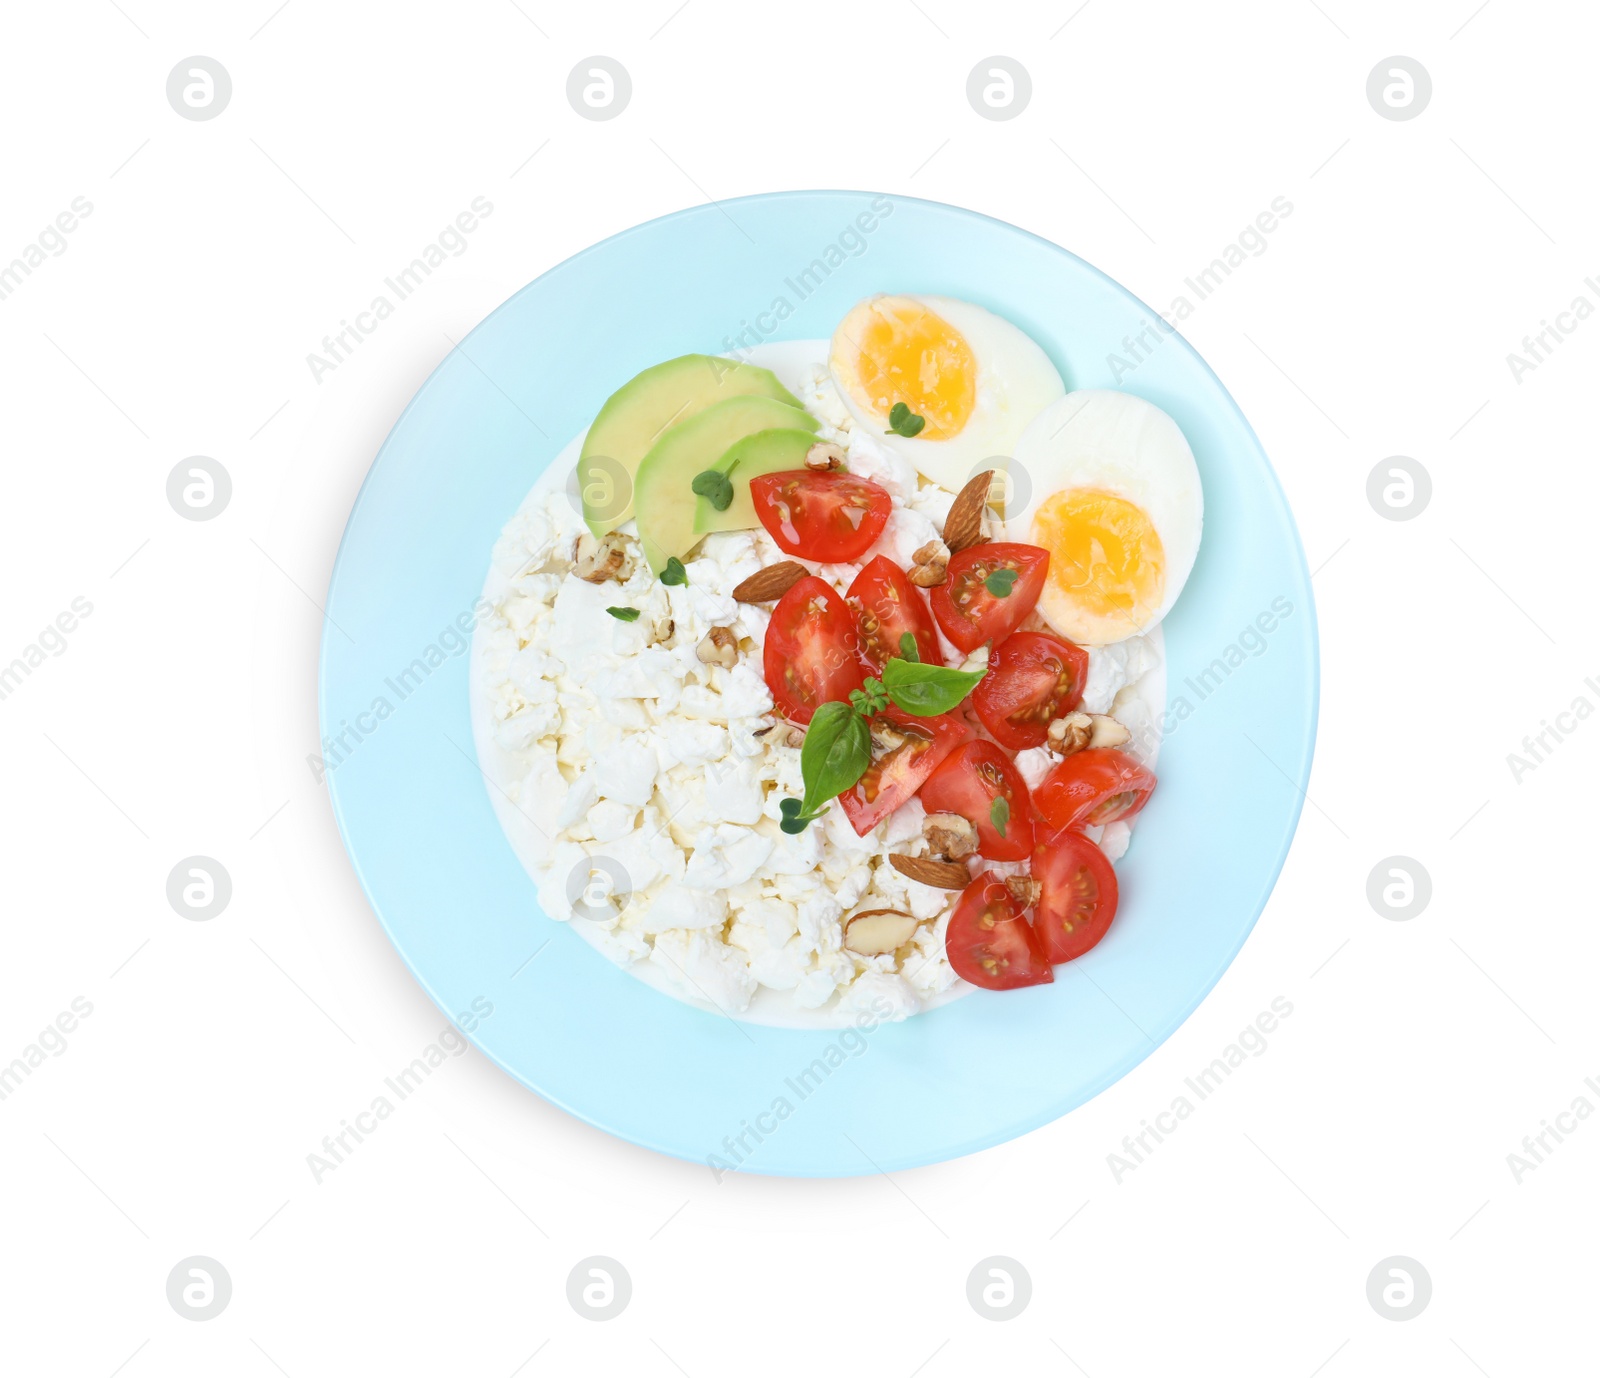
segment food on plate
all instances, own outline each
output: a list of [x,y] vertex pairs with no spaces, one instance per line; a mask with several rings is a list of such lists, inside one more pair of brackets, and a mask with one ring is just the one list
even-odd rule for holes
[[1039,842],[1030,873],[1041,889],[1035,904],[1034,924],[1047,960],[1058,964],[1078,958],[1098,943],[1108,929],[1117,909],[1118,892],[1115,872],[1104,851],[1082,833],[1066,829]]
[[1144,807],[1156,785],[1155,775],[1130,754],[1117,749],[1092,747],[1069,754],[1045,776],[1033,791],[1034,804],[1041,818],[1055,830],[1103,825],[1129,818]]
[[1011,456],[1026,426],[1065,391],[1061,377],[1040,346],[1015,325],[976,305],[937,295],[879,295],[856,304],[835,329],[829,353],[830,373],[855,424],[881,434],[885,445],[911,462],[921,474],[952,492],[960,489],[976,466],[995,456]]
[[961,896],[949,925],[946,947],[952,967],[961,978],[983,989],[1002,990],[1053,982],[1055,972],[1043,953],[1033,924],[1025,916],[1025,903],[997,872],[984,872],[975,878]]
[[[967,744],[946,759],[921,787],[920,796],[930,818],[951,813],[970,825],[975,835],[973,850],[984,859],[1021,862],[1031,854],[1034,832],[1031,802],[1027,787],[1008,755],[992,741],[978,740]],[[932,837],[929,844],[938,849]]]
[[1039,613],[1053,630],[1082,645],[1104,645],[1141,632],[1160,621],[1173,606],[1193,567],[1202,534],[1203,502],[1198,469],[1186,438],[1170,416],[1145,400],[1119,391],[1089,390],[1068,394],[1038,415],[1018,442],[1014,463],[1028,475],[1033,497],[1016,514],[1008,513],[1008,538],[1033,544],[1049,552],[1051,569],[1039,596]]
[[[902,657],[932,664],[940,662],[941,657],[936,630],[924,595],[912,582],[908,573],[881,554],[864,564],[847,590],[846,599],[857,616],[858,653],[867,672],[880,673],[890,658]],[[904,639],[909,634],[916,655],[906,657]]]
[[887,491],[872,481],[839,471],[802,469],[762,474],[751,479],[748,484],[756,517],[782,551],[818,562],[837,563],[857,560],[875,543],[887,522],[893,504]]
[[685,419],[670,424],[640,460],[634,482],[639,542],[652,569],[659,574],[671,558],[682,559],[697,541],[695,524],[700,498],[695,480],[736,442],[768,429],[792,429],[810,434],[817,430],[819,421],[800,408],[766,396],[741,396],[715,402]]
[[[504,826],[538,885],[539,905],[618,963],[673,994],[717,1011],[788,1022],[846,1023],[862,1007],[900,1019],[971,991],[1049,984],[1055,964],[1080,958],[1111,929],[1119,895],[1114,867],[1153,788],[1165,681],[1159,625],[1193,566],[1202,515],[1198,477],[1181,432],[1151,404],[1117,393],[1068,393],[1045,353],[1018,327],[977,306],[934,296],[873,296],[849,310],[830,340],[762,346],[740,361],[690,354],[644,371],[620,387],[501,534],[485,594],[492,609],[474,646],[479,751]],[[1001,519],[1003,475],[1026,470],[1031,497]],[[575,467],[581,510],[566,496]]]
[[1071,713],[1081,700],[1089,668],[1089,655],[1081,648],[1047,633],[1017,632],[1001,640],[991,653],[988,674],[973,692],[973,707],[988,732],[1002,745],[1016,751],[1045,745],[1051,725]]
[[589,428],[575,469],[585,518],[597,538],[623,524],[635,513],[630,489],[639,464],[667,427],[686,420],[712,404],[738,396],[762,396],[800,408],[800,403],[769,370],[714,356],[690,353],[643,370],[609,398]]
[[1021,626],[1033,610],[1046,581],[1049,553],[1033,545],[987,542],[954,553],[947,562],[947,580],[930,591],[930,604],[937,623],[949,641],[961,651],[970,652],[986,642],[997,643]]
[[817,708],[825,702],[845,700],[862,685],[863,677],[858,661],[855,618],[844,598],[832,586],[811,575],[797,581],[778,601],[767,626],[763,650],[763,666],[766,683],[777,706],[792,723],[808,724]]

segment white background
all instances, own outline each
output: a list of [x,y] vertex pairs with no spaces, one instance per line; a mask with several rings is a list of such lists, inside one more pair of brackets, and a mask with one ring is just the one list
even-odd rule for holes
[[[1592,600],[1596,450],[1591,411],[1600,319],[1517,382],[1505,358],[1598,275],[1593,6],[1474,0],[956,5],[949,0],[762,6],[720,0],[570,7],[530,0],[390,5],[79,0],[7,9],[0,87],[6,146],[0,264],[82,195],[94,211],[0,306],[2,663],[80,596],[94,611],[1,705],[6,856],[0,1062],[82,996],[94,1011],[0,1106],[4,1199],[0,1367],[21,1374],[813,1374],[1493,1374],[1548,1372],[1591,1353],[1598,1125],[1587,1120],[1518,1182],[1506,1158],[1598,1078],[1591,719],[1517,782],[1506,758],[1600,673]],[[1119,1084],[1059,1123],[966,1161],[836,1183],[730,1178],[611,1140],[523,1092],[473,1051],[450,1062],[319,1185],[306,1159],[444,1027],[367,911],[310,772],[318,607],[354,491],[402,404],[461,335],[526,281],[605,234],[707,198],[805,186],[873,188],[972,206],[1061,242],[1160,307],[1279,195],[1295,212],[1184,326],[1258,429],[1297,513],[1319,601],[1325,698],[1309,805],[1278,888],[1240,958],[1183,1029]],[[346,363],[314,382],[305,357],[478,195],[494,214]],[[1119,1183],[1109,1155],[1277,996],[1294,1007],[1259,1055]],[[633,102],[609,123],[580,120],[564,97],[568,71],[594,53],[627,66]],[[234,496],[215,521],[181,521],[164,496],[168,471],[198,453],[228,468]],[[233,877],[231,905],[210,923],[179,918],[164,893],[176,861],[212,855]],[[1034,86],[1021,117],[987,122],[965,100],[967,73],[993,53],[1020,59]],[[602,1325],[568,1306],[567,1273],[590,1254],[618,1259],[634,1281],[628,1310]],[[967,1306],[966,1276],[987,1255],[1015,1258],[1033,1277],[1032,1305],[1005,1324]],[[1432,874],[1433,902],[1409,923],[1379,918],[1365,897],[1373,865],[1401,853]],[[1368,471],[1398,453],[1428,468],[1434,498],[1416,520],[1384,521],[1366,500]],[[168,71],[194,53],[226,66],[234,95],[214,121],[180,119],[164,95]],[[1433,100],[1414,121],[1380,119],[1365,97],[1368,71],[1394,53],[1428,68]],[[220,1260],[234,1282],[228,1309],[199,1324],[167,1304],[167,1274],[191,1254]],[[1368,1305],[1367,1274],[1391,1254],[1420,1260],[1434,1282],[1429,1308],[1399,1324]]]

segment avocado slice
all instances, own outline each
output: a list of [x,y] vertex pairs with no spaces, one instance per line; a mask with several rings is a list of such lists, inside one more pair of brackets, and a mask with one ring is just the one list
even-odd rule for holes
[[640,540],[652,570],[659,575],[672,555],[685,560],[701,537],[694,527],[698,498],[692,487],[695,476],[719,462],[736,442],[757,432],[780,429],[813,434],[820,423],[799,407],[765,396],[738,396],[715,402],[667,429],[639,463],[634,485],[635,506]]
[[641,460],[668,428],[721,401],[742,396],[764,397],[799,408],[801,404],[767,369],[705,354],[688,354],[648,368],[613,393],[600,410],[588,432],[576,467],[585,520],[596,537],[605,534],[635,515],[635,478]]
[[792,429],[772,429],[753,433],[736,442],[713,467],[731,477],[734,497],[727,510],[718,511],[704,495],[697,499],[694,528],[696,533],[756,528],[759,522],[754,510],[749,480],[764,474],[804,468],[805,455],[816,442],[813,433]]

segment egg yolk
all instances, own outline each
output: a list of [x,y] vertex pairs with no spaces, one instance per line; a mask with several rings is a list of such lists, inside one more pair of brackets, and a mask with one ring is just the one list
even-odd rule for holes
[[1031,532],[1034,542],[1050,552],[1048,583],[1080,611],[1092,617],[1126,625],[1129,632],[1144,626],[1160,609],[1164,594],[1165,561],[1162,543],[1146,512],[1135,504],[1104,490],[1078,487],[1052,495],[1034,513]]
[[858,404],[886,421],[895,403],[902,403],[925,420],[917,439],[942,440],[959,434],[973,413],[976,396],[977,363],[966,338],[947,321],[910,298],[880,297],[857,306],[840,326],[840,334],[855,355],[843,371]]

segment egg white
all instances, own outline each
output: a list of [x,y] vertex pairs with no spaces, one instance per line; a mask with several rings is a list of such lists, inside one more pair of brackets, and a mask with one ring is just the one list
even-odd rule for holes
[[[1038,415],[1019,440],[1013,453],[1018,485],[1030,490],[1019,511],[1007,513],[1006,539],[1036,545],[1032,532],[1033,517],[1039,506],[1061,490],[1088,488],[1105,490],[1144,510],[1162,544],[1165,566],[1164,596],[1157,612],[1140,623],[1128,622],[1124,637],[1142,633],[1160,622],[1176,602],[1192,570],[1199,549],[1203,524],[1203,494],[1198,467],[1188,442],[1175,421],[1159,407],[1131,394],[1108,390],[1082,390],[1065,395]],[[1049,607],[1051,590],[1048,586],[1037,611],[1054,626]],[[1071,630],[1063,626],[1055,629],[1070,637]]]
[[855,397],[851,381],[836,365],[841,357],[837,332],[830,348],[830,373],[855,425],[868,429],[878,443],[901,455],[928,479],[948,489],[958,491],[985,460],[1008,460],[1031,420],[1066,391],[1062,378],[1041,347],[1021,329],[984,308],[957,299],[931,295],[903,294],[945,320],[965,338],[976,366],[974,410],[959,434],[942,440],[906,438],[887,431],[887,417],[869,412]]

